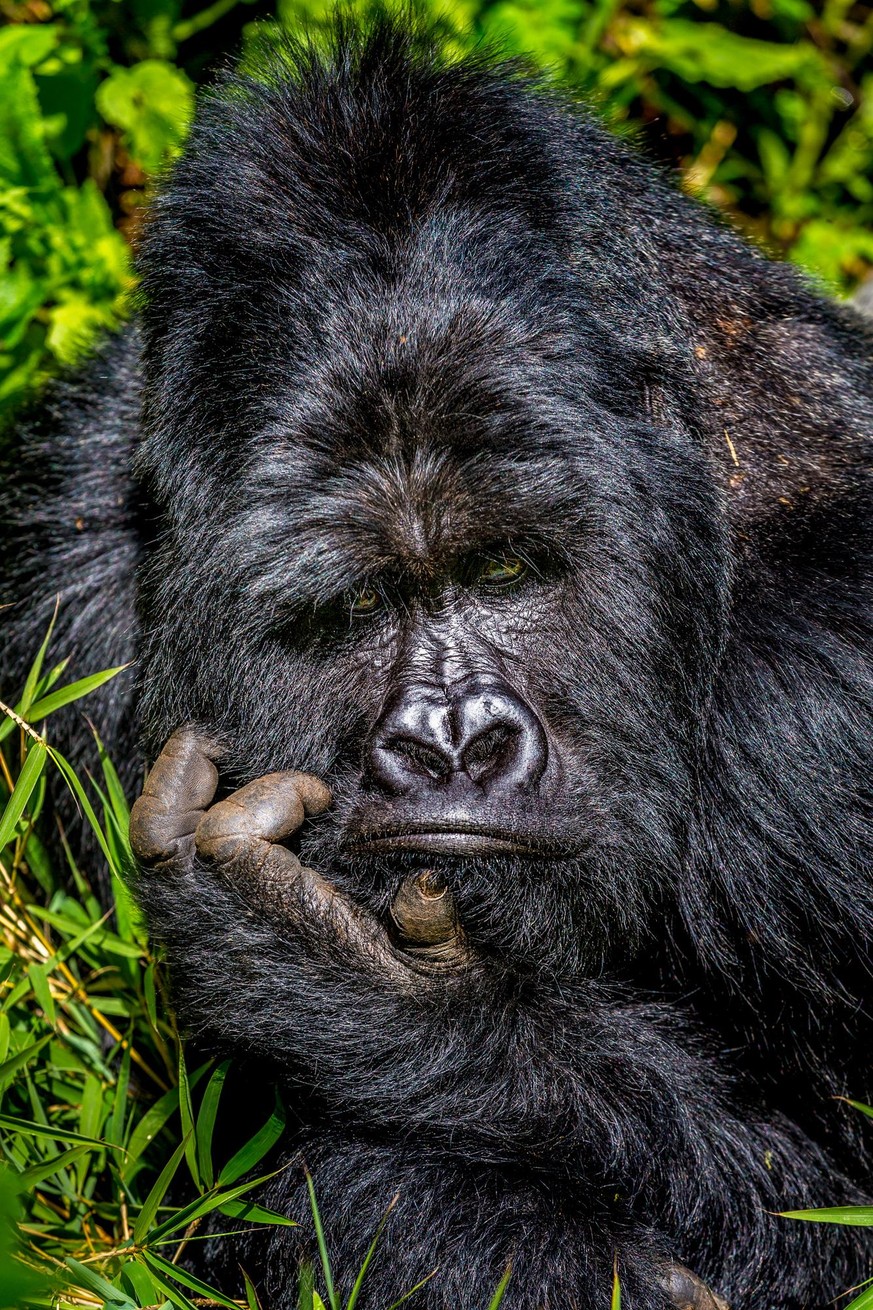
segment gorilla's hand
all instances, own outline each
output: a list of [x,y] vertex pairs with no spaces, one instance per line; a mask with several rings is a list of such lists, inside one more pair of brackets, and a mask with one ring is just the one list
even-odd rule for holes
[[190,868],[196,858],[243,893],[243,899],[280,925],[302,927],[308,935],[321,929],[355,961],[405,985],[431,971],[464,967],[471,960],[458,926],[453,901],[445,886],[430,871],[409,879],[400,887],[391,910],[399,941],[395,945],[377,919],[340,892],[281,843],[299,829],[305,819],[325,811],[331,799],[328,787],[313,775],[295,772],[274,773],[256,780],[210,807],[219,781],[213,743],[190,728],[173,734],[148,776],[142,794],[133,807],[130,830],[132,849],[144,867],[166,877]]

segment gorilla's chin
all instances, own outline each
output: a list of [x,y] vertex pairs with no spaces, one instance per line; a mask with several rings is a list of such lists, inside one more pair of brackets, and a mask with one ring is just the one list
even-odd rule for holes
[[582,859],[537,857],[512,851],[474,850],[467,854],[445,853],[428,847],[337,856],[329,877],[387,919],[393,900],[404,881],[429,870],[438,876],[453,896],[467,942],[474,952],[491,961],[495,968],[517,974],[547,974],[560,978],[601,972],[607,964],[616,965],[639,939],[644,915],[623,880],[620,892],[614,881]]

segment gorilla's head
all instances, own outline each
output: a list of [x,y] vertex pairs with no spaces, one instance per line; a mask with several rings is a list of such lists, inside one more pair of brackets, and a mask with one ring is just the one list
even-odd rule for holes
[[[159,199],[144,250],[147,435],[139,466],[160,518],[144,588],[144,717],[152,750],[181,722],[196,721],[221,734],[228,775],[236,784],[276,768],[310,769],[331,783],[335,806],[301,838],[306,859],[382,905],[410,866],[444,869],[472,938],[521,960],[590,964],[633,936],[681,858],[699,731],[722,636],[727,563],[720,492],[688,398],[687,352],[646,268],[643,236],[581,229],[569,179],[599,159],[592,192],[623,185],[636,167],[611,143],[552,103],[505,82],[410,62],[400,51],[392,75],[372,86],[365,58],[345,70],[342,96],[327,74],[279,59],[277,79],[235,84],[206,107],[187,156]],[[520,157],[521,137],[543,140],[538,156]],[[415,128],[415,99],[428,107]]]

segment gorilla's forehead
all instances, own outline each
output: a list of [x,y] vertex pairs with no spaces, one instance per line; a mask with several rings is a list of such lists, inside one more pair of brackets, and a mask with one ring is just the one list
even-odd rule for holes
[[578,525],[585,480],[578,457],[583,438],[604,427],[604,415],[578,381],[585,372],[578,345],[556,313],[547,323],[507,302],[459,293],[447,297],[413,282],[378,303],[371,295],[355,304],[347,293],[303,382],[273,388],[268,417],[249,441],[245,466],[235,494],[237,527],[233,535],[255,587],[269,587],[280,569],[284,595],[297,576],[302,592],[334,590],[386,569],[432,576],[467,552],[499,545],[553,549]]
[[280,596],[287,603],[323,600],[366,578],[386,572],[424,581],[441,576],[470,553],[507,546],[532,554],[566,554],[569,541],[577,534],[580,515],[579,484],[563,459],[541,453],[534,459],[511,453],[463,458],[429,441],[337,464],[301,452],[272,477],[267,469],[258,470],[258,490],[234,519],[225,542],[248,576],[253,593]]

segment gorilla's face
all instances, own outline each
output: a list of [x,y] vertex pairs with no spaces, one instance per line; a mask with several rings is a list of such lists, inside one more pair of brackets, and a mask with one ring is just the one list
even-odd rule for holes
[[219,733],[225,745],[224,773],[235,784],[283,767],[311,770],[331,784],[335,804],[301,838],[304,859],[382,909],[409,867],[440,867],[452,887],[468,932],[478,944],[519,960],[590,967],[617,944],[636,940],[681,856],[695,754],[721,628],[720,519],[712,478],[688,426],[663,400],[657,421],[631,369],[580,351],[578,333],[520,331],[513,305],[479,308],[471,318],[430,307],[416,331],[408,302],[370,322],[339,323],[304,391],[282,385],[278,362],[250,389],[227,396],[228,414],[203,420],[243,434],[203,455],[195,475],[163,487],[165,533],[145,583],[145,718],[152,748],[182,722],[194,720]]

